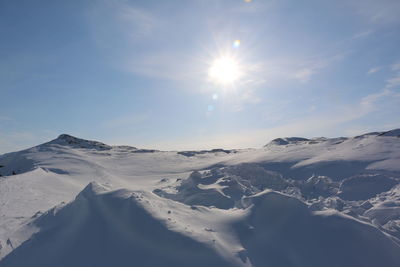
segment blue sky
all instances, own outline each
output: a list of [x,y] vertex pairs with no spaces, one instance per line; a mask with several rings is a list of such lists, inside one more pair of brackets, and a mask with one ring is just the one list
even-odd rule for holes
[[[53,139],[63,132],[112,144],[121,144],[160,149],[193,149],[217,147],[231,148],[260,147],[273,138],[285,136],[348,136],[370,131],[390,129],[400,127],[400,6],[399,0],[277,1],[206,0],[190,1],[99,1],[22,1],[2,0],[0,7],[0,154],[25,148]],[[233,57],[242,74],[236,81],[229,84],[220,84],[210,78],[209,70],[215,60],[225,55]],[[232,47],[234,40],[240,40],[240,47]]]

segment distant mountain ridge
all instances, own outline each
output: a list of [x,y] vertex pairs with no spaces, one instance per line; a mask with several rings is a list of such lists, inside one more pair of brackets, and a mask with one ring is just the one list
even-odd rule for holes
[[[102,151],[109,150],[114,148],[132,150],[141,150],[142,152],[149,151],[160,151],[153,149],[139,149],[136,147],[123,145],[115,146],[110,145],[97,141],[84,139],[80,138],[67,134],[61,134],[55,139],[45,143],[37,146],[50,145],[56,145],[67,146],[77,148],[92,149]],[[370,136],[377,136],[400,137],[400,128],[391,130],[378,132],[371,132],[356,136],[352,137],[338,137],[334,138],[318,137],[312,138],[310,139],[302,137],[282,137],[271,140],[268,144],[263,146],[266,147],[273,145],[282,146],[280,145],[307,144],[307,143],[312,144],[328,141],[335,142],[339,142],[353,138],[357,138],[357,139]],[[203,154],[209,152],[219,152],[230,153],[236,150],[229,150],[218,148],[214,149],[206,150],[200,150],[180,151],[181,155],[192,156],[196,154]]]
[[[287,145],[292,144],[307,143],[311,143],[311,144],[320,142],[329,141],[343,141],[349,139],[349,137],[345,137],[331,138],[321,137],[313,138],[309,139],[301,137],[286,137],[282,138],[278,138],[274,139],[264,146],[265,147],[273,145]],[[360,135],[353,137],[354,138],[361,138],[369,136],[383,136],[400,137],[400,127],[399,129],[395,129],[387,131],[377,132],[371,132]]]

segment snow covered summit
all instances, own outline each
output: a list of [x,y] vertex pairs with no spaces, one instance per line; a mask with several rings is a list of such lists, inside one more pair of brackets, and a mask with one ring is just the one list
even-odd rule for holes
[[273,140],[265,146],[276,145],[282,145],[295,144],[303,142],[310,141],[309,139],[298,137],[288,137],[284,138],[277,138]]
[[105,144],[100,142],[82,139],[69,135],[65,134],[61,134],[59,137],[54,140],[51,141],[47,144],[53,144],[66,145],[77,148],[97,149],[98,150],[108,150],[112,148],[111,146]]

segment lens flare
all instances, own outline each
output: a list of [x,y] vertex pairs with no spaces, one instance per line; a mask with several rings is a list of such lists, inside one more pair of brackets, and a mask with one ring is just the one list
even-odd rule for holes
[[235,48],[239,48],[241,43],[241,41],[239,40],[235,40],[233,43],[233,47]]

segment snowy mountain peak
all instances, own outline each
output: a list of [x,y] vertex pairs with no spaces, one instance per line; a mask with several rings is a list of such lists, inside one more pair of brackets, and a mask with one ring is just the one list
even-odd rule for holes
[[378,135],[381,136],[391,136],[400,137],[400,127],[399,129],[395,129],[384,132]]
[[66,134],[62,134],[58,136],[57,139],[65,140],[72,139],[77,139],[79,138]]
[[81,197],[90,198],[96,195],[109,191],[106,187],[94,181],[92,182],[91,182],[78,194],[77,198]]
[[305,138],[299,137],[287,137],[283,138],[277,138],[273,140],[265,146],[276,145],[282,145],[295,144],[305,142],[310,140]]
[[103,143],[96,141],[82,139],[66,134],[61,134],[58,138],[53,140],[48,143],[53,144],[55,144],[67,146],[71,146],[77,148],[83,148],[101,150],[108,150],[112,148],[112,147]]

